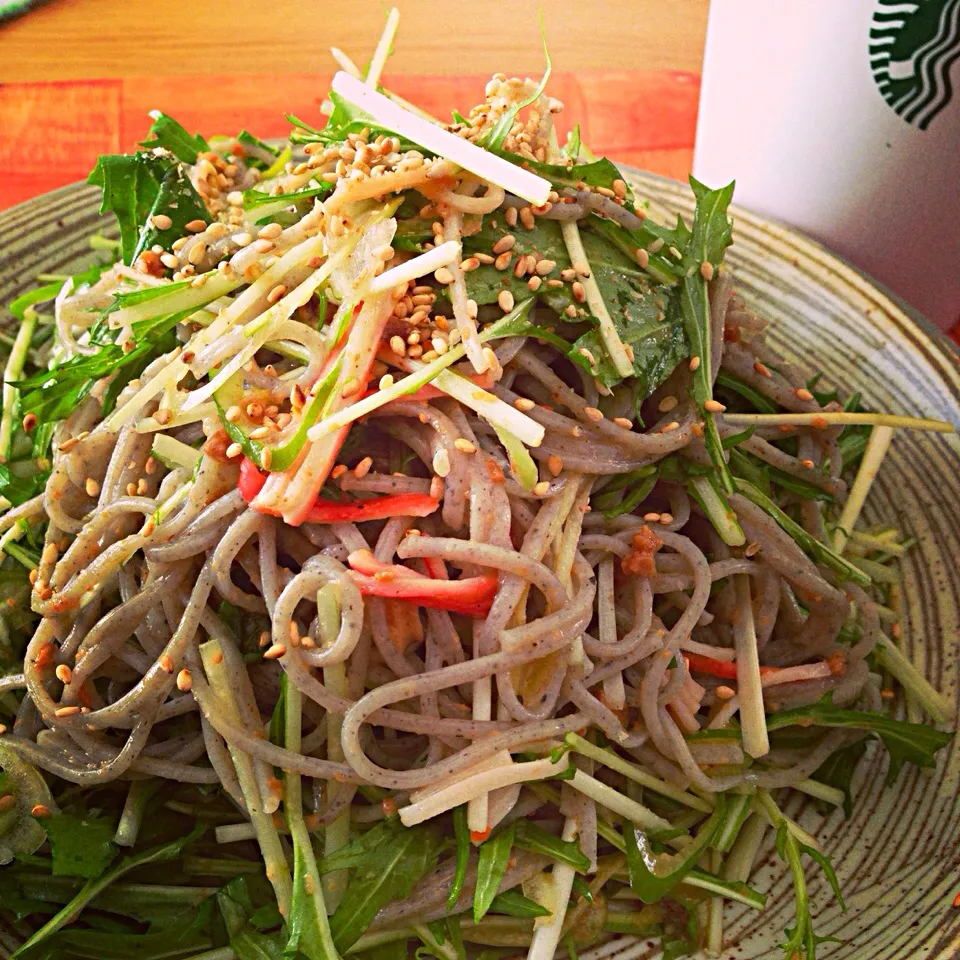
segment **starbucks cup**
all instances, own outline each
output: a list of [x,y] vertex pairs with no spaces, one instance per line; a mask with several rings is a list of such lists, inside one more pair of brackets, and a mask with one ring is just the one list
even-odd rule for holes
[[736,179],[736,203],[794,226],[818,239],[882,282],[945,330],[960,319],[960,0],[711,0],[694,162],[695,177],[713,186]]

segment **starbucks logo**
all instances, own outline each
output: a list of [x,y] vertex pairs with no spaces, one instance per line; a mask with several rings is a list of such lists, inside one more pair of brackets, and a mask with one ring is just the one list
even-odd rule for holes
[[877,86],[884,99],[900,117],[924,131],[954,95],[949,72],[960,56],[960,0],[915,0],[909,3],[898,0],[877,0],[869,36],[870,67]]

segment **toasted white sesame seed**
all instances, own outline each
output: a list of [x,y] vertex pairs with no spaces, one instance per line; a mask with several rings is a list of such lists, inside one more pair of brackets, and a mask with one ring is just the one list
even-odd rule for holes
[[810,401],[814,399],[813,395],[810,391],[805,388],[798,388],[795,392],[799,400],[806,401]]
[[179,261],[177,256],[171,253],[165,253],[160,256],[160,260],[163,265],[171,269],[176,269],[179,265]]
[[612,419],[613,423],[625,429],[632,429],[633,424],[631,420],[625,417],[616,417]]
[[449,475],[450,469],[450,462],[449,455],[446,448],[441,447],[434,453],[432,464],[433,470],[439,477],[444,478]]
[[701,263],[699,270],[702,277],[708,282],[712,280],[715,271],[713,266],[708,260]]
[[461,437],[456,439],[454,443],[455,448],[460,452],[466,454],[472,454],[476,452],[477,448],[473,442]]
[[515,408],[521,411],[526,412],[533,410],[536,405],[534,401],[528,398],[518,397],[514,402]]
[[61,664],[56,667],[55,674],[56,678],[65,684],[70,684],[72,677],[72,670],[67,664]]
[[282,234],[283,230],[282,226],[278,223],[273,223],[263,226],[258,232],[258,239],[275,240]]
[[225,454],[228,459],[233,459],[240,456],[243,452],[242,444],[238,443],[231,443],[226,449]]
[[286,654],[286,646],[281,643],[275,643],[268,648],[263,654],[264,659],[278,659]]
[[550,455],[547,460],[547,468],[553,477],[557,477],[562,472],[564,464],[562,459],[556,455]]
[[207,222],[201,219],[195,219],[185,224],[185,228],[188,232],[195,233],[201,232],[207,228]]
[[604,418],[604,414],[598,408],[591,406],[586,406],[583,411],[586,416],[593,421],[598,422]]
[[671,395],[663,398],[658,405],[658,410],[661,412],[668,412],[677,407],[679,401],[678,401],[677,397]]
[[100,485],[94,478],[87,478],[85,482],[85,490],[88,496],[93,497],[98,496],[100,492]]
[[55,709],[55,716],[58,718],[65,718],[75,716],[80,713],[80,706],[65,706]]
[[535,484],[532,491],[535,496],[542,497],[548,494],[550,489],[550,485],[548,481],[544,480]]
[[704,409],[712,413],[723,413],[726,409],[725,405],[713,399],[709,399],[704,402]]
[[499,306],[505,313],[509,313],[514,307],[515,303],[513,294],[509,290],[503,289],[498,295],[497,301]]
[[660,429],[660,433],[664,434],[672,432],[679,428],[680,424],[676,421],[671,421]]
[[453,273],[447,267],[441,267],[433,274],[438,283],[446,285],[451,284],[454,279]]
[[192,675],[189,669],[184,668],[177,674],[176,684],[178,689],[183,692],[189,691],[192,687]]
[[516,240],[515,235],[509,234],[502,237],[493,245],[492,250],[493,254],[498,255],[510,250],[515,246]]
[[169,216],[162,214],[156,214],[151,217],[151,222],[154,228],[158,230],[163,231],[170,229],[172,225],[172,220]]
[[689,362],[689,367],[690,371],[696,371],[700,367],[701,363],[701,358],[698,356],[696,356],[691,358]]

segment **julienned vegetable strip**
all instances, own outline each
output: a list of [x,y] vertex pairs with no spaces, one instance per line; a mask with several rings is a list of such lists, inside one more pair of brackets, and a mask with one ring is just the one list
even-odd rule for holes
[[600,335],[609,356],[618,374],[622,377],[630,377],[633,373],[633,364],[611,318],[587,258],[576,221],[564,221],[561,225],[562,234],[571,263],[579,278],[585,293],[587,305],[598,323]]
[[766,414],[723,413],[724,422],[737,425],[776,426],[785,425],[804,426],[817,428],[822,426],[837,425],[851,426],[858,425],[869,425],[934,432],[949,433],[956,433],[956,426],[946,421],[880,413],[823,411],[812,413],[788,413]]
[[358,107],[386,128],[401,135],[489,182],[496,184],[534,204],[541,205],[547,202],[551,187],[549,181],[528,172],[428,122],[393,103],[386,97],[367,88],[354,78],[343,72],[338,72],[333,78],[332,89],[346,100]]
[[893,428],[888,426],[875,426],[871,432],[856,478],[851,488],[834,533],[833,548],[837,553],[843,555],[850,533],[854,528],[869,491],[890,446],[893,436]]
[[734,577],[734,585],[738,607],[733,629],[737,661],[737,676],[743,743],[746,754],[758,759],[768,753],[770,748],[766,725],[761,683],[757,639],[754,621],[749,575],[739,574]]
[[31,341],[38,322],[39,316],[31,306],[24,310],[24,315],[9,354],[3,376],[2,407],[2,418],[0,418],[0,464],[9,459],[13,427],[13,420],[20,390],[13,383],[21,378]]
[[[290,913],[287,918],[289,930],[288,950],[299,950],[318,960],[339,960],[339,955],[333,943],[328,920],[322,885],[310,837],[304,820],[300,774],[287,772],[285,776],[284,810],[293,845],[293,886]],[[285,701],[285,744],[288,750],[299,753],[301,748],[302,694],[298,688],[284,677]]]

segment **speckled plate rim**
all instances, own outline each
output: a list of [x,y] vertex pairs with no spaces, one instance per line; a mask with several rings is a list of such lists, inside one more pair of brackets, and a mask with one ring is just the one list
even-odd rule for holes
[[[960,918],[947,907],[960,872],[956,837],[960,836],[960,810],[956,801],[960,779],[960,751],[952,749],[934,788],[916,772],[902,779],[897,791],[883,791],[861,816],[856,810],[852,822],[816,813],[809,804],[799,803],[788,811],[824,837],[829,850],[839,844],[846,859],[860,832],[870,830],[876,817],[904,817],[912,803],[917,811],[912,820],[936,825],[933,829],[908,828],[905,842],[933,853],[919,864],[907,864],[880,882],[873,875],[878,859],[870,852],[853,859],[865,871],[865,882],[848,887],[848,899],[856,909],[844,916],[825,898],[822,880],[813,877],[810,888],[818,906],[818,932],[838,934],[846,940],[841,946],[824,945],[818,953],[825,960],[897,960],[922,956],[926,960],[946,960],[960,956]],[[778,261],[775,246],[794,254],[794,268],[803,260],[807,283],[822,283],[862,302],[868,322],[876,325],[886,319],[911,344],[903,349],[924,355],[920,371],[939,379],[940,390],[933,397],[905,398],[904,406],[911,414],[930,407],[960,424],[960,356],[955,345],[923,317],[861,271],[814,240],[789,227],[734,206],[736,241],[728,257],[738,278],[743,265],[748,273],[757,266],[741,262],[754,244],[759,245],[760,271]],[[97,216],[99,190],[80,181],[0,212],[0,236],[6,238],[0,252],[0,305],[32,286],[36,273],[56,271],[91,255],[85,239],[98,230],[116,236],[114,224]],[[780,866],[761,881],[771,898],[765,917],[734,908],[726,928],[733,942],[722,953],[723,960],[742,960],[780,957],[777,945],[783,927],[792,922],[792,892]],[[623,166],[624,174],[643,197],[649,196],[655,208],[689,214],[693,203],[688,185]],[[956,663],[942,646],[914,643],[910,650],[927,669],[929,677],[955,694],[958,689]],[[856,781],[866,790],[881,776],[886,762],[878,749],[862,763]],[[954,449],[952,495],[960,503],[960,445]],[[928,563],[943,556],[936,552],[922,558],[913,576],[920,584],[929,579]],[[955,628],[960,621],[959,599],[946,612]],[[949,590],[960,597],[960,578],[954,569]],[[960,528],[949,542],[960,557]],[[652,943],[640,959],[657,957],[658,951]],[[935,600],[944,585],[933,584]],[[919,910],[922,920],[910,920]],[[829,319],[821,331],[831,330]]]

